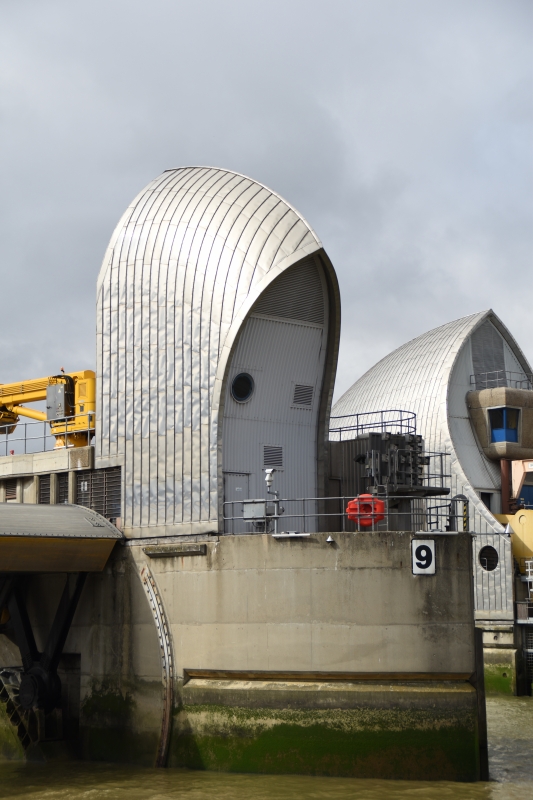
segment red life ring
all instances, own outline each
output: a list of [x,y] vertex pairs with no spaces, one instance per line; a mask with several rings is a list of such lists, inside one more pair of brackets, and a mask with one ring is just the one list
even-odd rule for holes
[[356,522],[362,527],[369,527],[385,518],[385,505],[384,501],[369,494],[362,494],[353,500],[349,501],[346,510],[347,515],[349,520]]

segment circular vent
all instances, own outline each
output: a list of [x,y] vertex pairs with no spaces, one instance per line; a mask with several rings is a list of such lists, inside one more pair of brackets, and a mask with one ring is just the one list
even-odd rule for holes
[[498,554],[495,548],[491,546],[484,546],[479,553],[479,561],[482,568],[487,571],[491,571],[495,570],[498,564]]
[[239,373],[233,380],[231,386],[231,393],[233,398],[238,402],[246,402],[252,396],[254,389],[254,382],[252,376],[247,373]]

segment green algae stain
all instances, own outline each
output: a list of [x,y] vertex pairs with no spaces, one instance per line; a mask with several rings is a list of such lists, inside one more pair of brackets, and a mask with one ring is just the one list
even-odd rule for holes
[[0,703],[0,761],[4,761],[25,760],[25,752],[19,739],[15,728],[10,721],[6,711],[5,704]]
[[100,684],[93,684],[91,691],[82,704],[82,714],[84,719],[94,724],[104,722],[113,726],[126,727],[129,723],[136,705],[131,693],[122,691],[118,686],[112,683],[104,682]]
[[514,670],[509,664],[486,664],[484,668],[485,691],[487,695],[507,695],[514,696],[515,679]]
[[[141,713],[133,693],[123,688],[115,681],[94,682],[82,705],[80,727],[80,740],[82,757],[90,760],[133,763],[146,766],[153,766],[159,742],[160,720],[157,720],[157,730],[142,730],[143,723],[146,723],[146,715]],[[139,688],[144,691],[140,693],[150,695],[150,687],[136,686],[136,693],[139,698]]]
[[467,718],[462,724],[454,715],[434,720],[433,726],[423,712],[418,720],[411,719],[400,726],[387,715],[377,714],[363,726],[359,714],[334,709],[294,714],[284,710],[227,708],[192,706],[181,711],[175,721],[175,734],[172,739],[169,765],[228,772],[323,775],[368,778],[434,779],[472,781],[478,777],[477,738],[472,720]]

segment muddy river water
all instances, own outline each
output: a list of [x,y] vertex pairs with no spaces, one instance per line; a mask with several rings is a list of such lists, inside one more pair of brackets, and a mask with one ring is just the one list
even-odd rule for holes
[[490,698],[487,704],[489,732],[490,782],[473,784],[345,779],[290,776],[237,775],[179,770],[160,770],[96,763],[0,764],[0,798],[59,800],[83,799],[87,800],[250,800],[402,800],[409,798],[422,800],[533,800],[533,698]]

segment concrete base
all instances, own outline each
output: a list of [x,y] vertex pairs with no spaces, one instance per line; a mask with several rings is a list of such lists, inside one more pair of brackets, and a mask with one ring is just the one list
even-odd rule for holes
[[365,778],[426,779],[473,781],[479,778],[476,691],[467,683],[446,682],[400,683],[353,682],[275,682],[195,679],[186,684],[181,693],[183,705],[176,713],[169,762],[173,766],[225,771],[286,774],[294,773]]
[[487,695],[495,694],[516,695],[520,672],[519,667],[519,651],[514,648],[505,649],[501,648],[484,648],[484,661],[485,691]]
[[[416,779],[477,780],[484,774],[480,767],[484,696],[477,678],[478,659],[474,623],[470,535],[435,536],[435,575],[413,576],[410,532],[334,533],[332,544],[325,533],[294,541],[279,541],[268,535],[205,537],[202,548],[157,552],[152,540],[116,547],[103,573],[89,576],[65,646],[68,657],[62,681],[69,698],[63,721],[63,732],[70,730],[71,749],[79,758],[231,771]],[[43,648],[62,592],[63,580],[52,575],[34,575],[28,581],[28,609],[39,650]],[[5,635],[0,635],[0,662],[13,666],[16,653]],[[42,740],[42,747],[51,753],[56,744]]]

